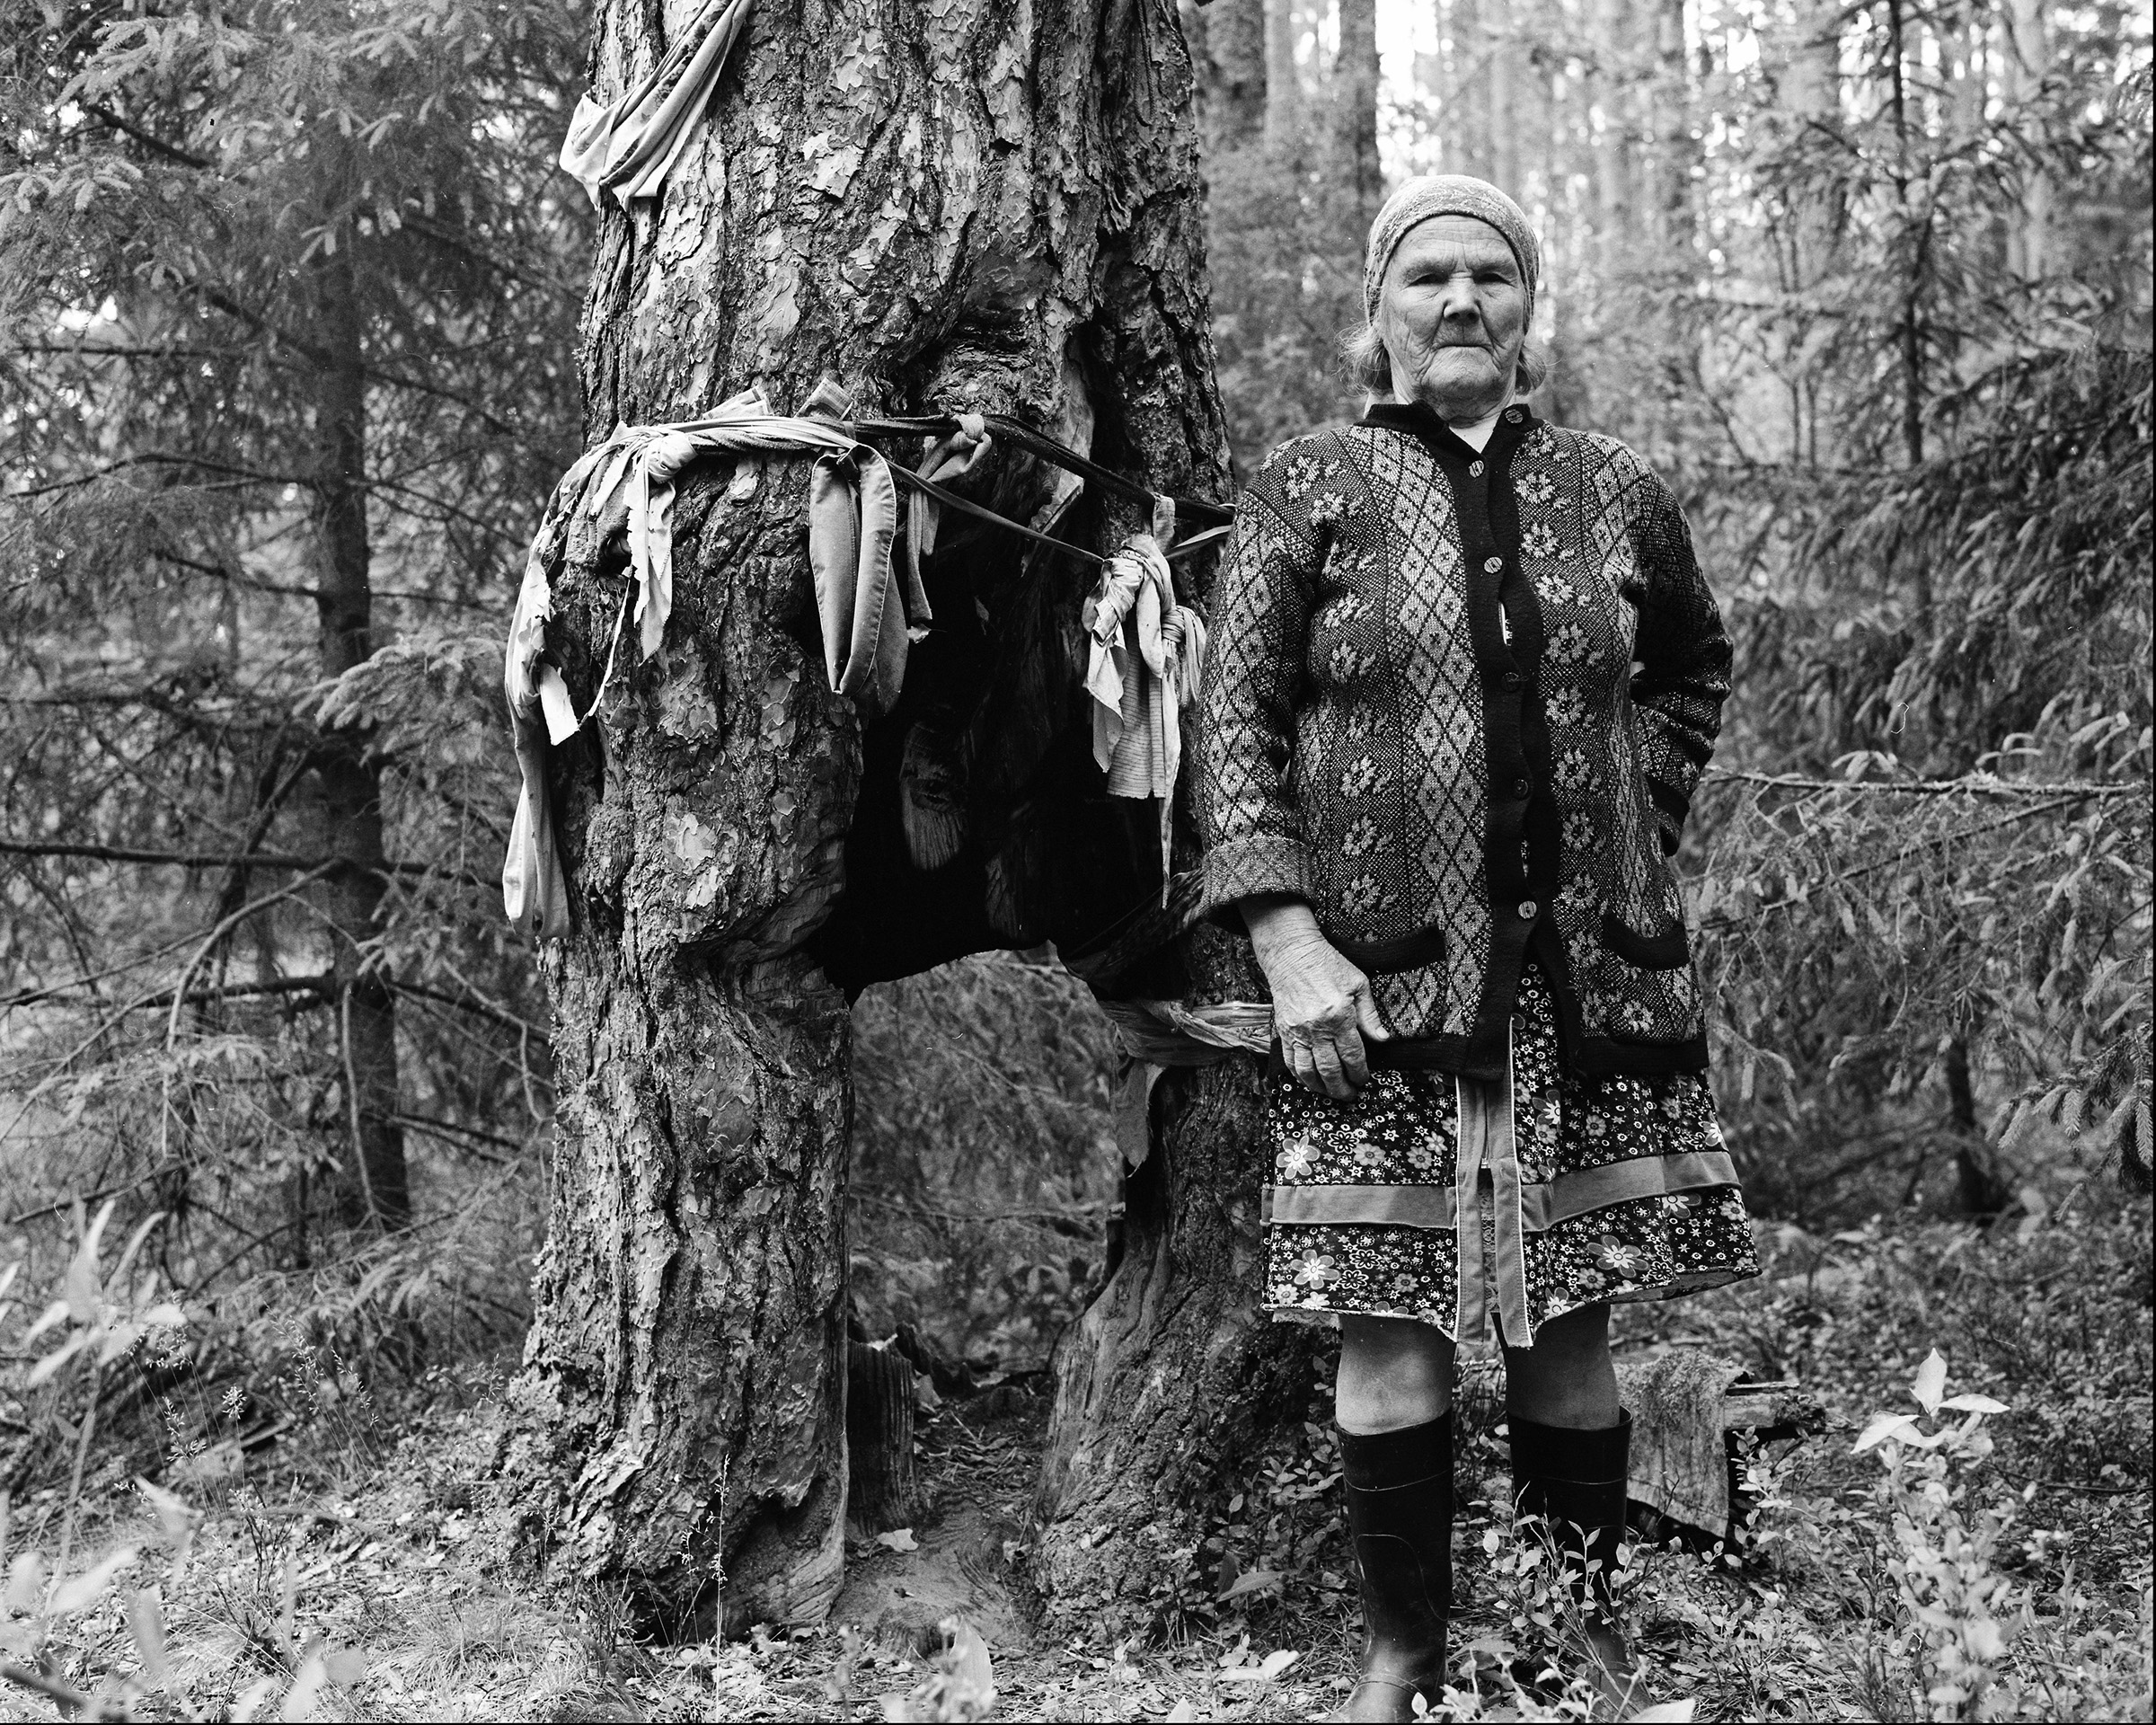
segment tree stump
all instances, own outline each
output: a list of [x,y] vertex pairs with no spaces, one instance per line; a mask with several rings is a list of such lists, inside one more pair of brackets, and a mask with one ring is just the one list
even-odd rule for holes
[[848,1518],[864,1533],[872,1535],[912,1525],[919,1506],[915,1470],[915,1390],[913,1364],[897,1349],[852,1341],[848,1347],[846,1429],[848,1453]]

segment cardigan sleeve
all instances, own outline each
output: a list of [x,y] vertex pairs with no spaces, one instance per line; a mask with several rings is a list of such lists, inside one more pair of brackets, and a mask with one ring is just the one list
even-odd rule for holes
[[1202,915],[1240,932],[1239,900],[1259,893],[1310,897],[1311,873],[1294,786],[1294,700],[1305,654],[1308,618],[1321,561],[1320,549],[1286,517],[1274,482],[1281,457],[1277,455],[1239,500],[1236,523],[1213,595],[1210,655],[1201,688],[1198,820],[1204,847]]
[[1631,527],[1643,583],[1630,697],[1639,717],[1643,749],[1642,767],[1657,814],[1663,853],[1674,853],[1695,788],[1713,752],[1731,682],[1732,650],[1717,603],[1698,565],[1687,523],[1674,496],[1652,473],[1644,473]]

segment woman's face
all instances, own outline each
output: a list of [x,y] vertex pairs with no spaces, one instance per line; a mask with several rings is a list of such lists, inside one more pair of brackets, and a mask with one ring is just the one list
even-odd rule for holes
[[1526,330],[1526,295],[1517,261],[1501,233],[1471,217],[1447,215],[1425,220],[1408,231],[1388,263],[1379,298],[1375,328],[1390,358],[1396,398],[1427,404],[1450,423],[1485,419],[1510,400]]

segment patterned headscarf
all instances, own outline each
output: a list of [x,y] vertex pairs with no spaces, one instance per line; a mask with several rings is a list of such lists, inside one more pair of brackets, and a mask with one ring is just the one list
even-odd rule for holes
[[1392,257],[1409,230],[1425,220],[1445,215],[1465,216],[1484,222],[1504,235],[1519,266],[1526,296],[1526,327],[1533,328],[1535,290],[1539,278],[1539,247],[1524,210],[1505,192],[1486,181],[1468,175],[1443,174],[1415,177],[1399,188],[1384,203],[1371,227],[1362,277],[1366,318],[1374,324],[1382,284]]

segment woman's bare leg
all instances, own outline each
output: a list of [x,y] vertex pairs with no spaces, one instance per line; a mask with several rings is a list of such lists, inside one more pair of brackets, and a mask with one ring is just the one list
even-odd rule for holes
[[1442,1418],[1450,1410],[1454,1350],[1452,1340],[1433,1325],[1412,1320],[1342,1315],[1342,1352],[1336,1384],[1336,1420],[1345,1432],[1369,1435],[1410,1428]]

